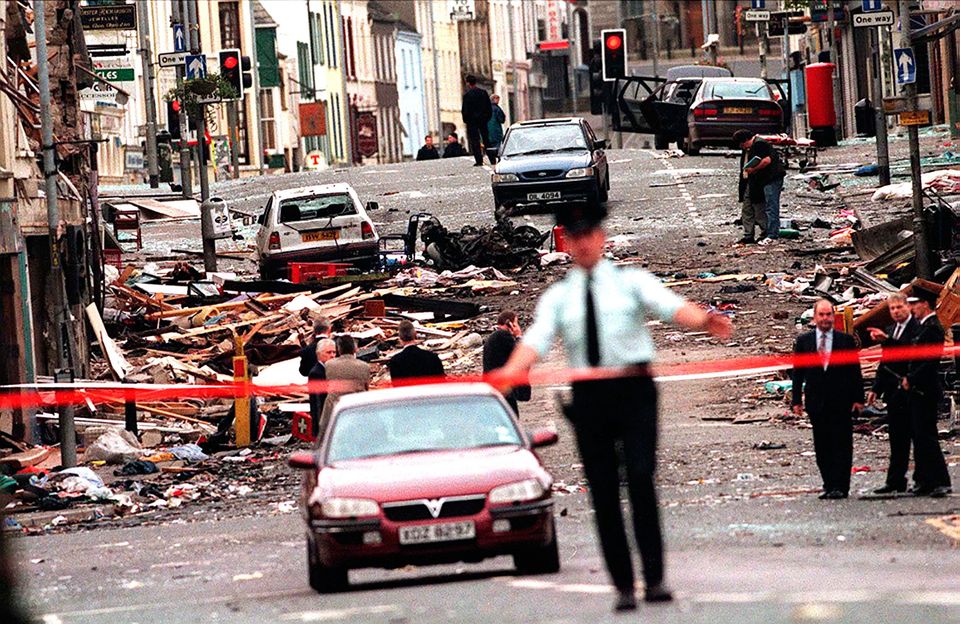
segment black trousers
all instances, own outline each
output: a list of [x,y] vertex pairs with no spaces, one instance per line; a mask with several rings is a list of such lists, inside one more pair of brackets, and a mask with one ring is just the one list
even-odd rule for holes
[[485,146],[489,144],[488,130],[487,125],[484,123],[479,125],[467,124],[467,135],[469,147],[477,165],[481,165],[483,161],[483,148],[481,145]]
[[937,426],[937,419],[939,396],[935,395],[928,397],[912,393],[910,399],[910,413],[911,429],[913,437],[915,466],[914,481],[918,487],[932,487],[950,486],[951,482],[946,463],[939,442]]
[[848,493],[850,488],[853,445],[851,406],[843,406],[809,414],[813,428],[813,438],[817,465],[821,475],[825,492],[836,491]]
[[899,489],[906,489],[912,435],[911,428],[911,420],[908,396],[902,391],[897,391],[887,399],[888,429],[890,452],[889,462],[886,479],[886,485]]
[[657,392],[653,380],[648,377],[625,378],[573,383],[573,405],[570,413],[593,502],[596,526],[604,559],[613,583],[618,589],[633,590],[634,574],[622,513],[619,474],[620,462],[615,443],[622,442],[635,537],[640,550],[644,579],[648,587],[660,583],[663,578],[663,546],[654,478],[657,441]]
[[513,410],[515,415],[519,418],[519,413],[518,402],[516,398],[511,394],[505,397],[507,402]]

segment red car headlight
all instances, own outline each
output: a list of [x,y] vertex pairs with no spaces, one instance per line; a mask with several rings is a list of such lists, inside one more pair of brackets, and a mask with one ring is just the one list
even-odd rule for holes
[[373,516],[379,515],[379,506],[377,502],[369,499],[353,498],[328,498],[321,502],[321,513],[328,518],[349,518]]
[[541,498],[546,493],[546,489],[542,483],[536,479],[528,479],[526,480],[512,483],[496,487],[489,492],[488,499],[491,504],[501,504],[527,502]]

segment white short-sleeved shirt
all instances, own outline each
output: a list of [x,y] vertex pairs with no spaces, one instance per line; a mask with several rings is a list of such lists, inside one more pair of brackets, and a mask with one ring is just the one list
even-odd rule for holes
[[[604,258],[592,270],[592,291],[597,321],[600,350],[600,366],[612,367],[652,362],[655,353],[654,344],[646,325],[647,318],[652,317],[668,322],[672,321],[676,313],[685,303],[684,299],[667,288],[654,276],[648,272],[637,268],[620,268]],[[561,337],[570,367],[578,368],[588,367],[586,328],[586,286],[587,270],[575,266],[564,278],[547,289],[538,303],[533,324],[523,336],[522,342],[535,350],[541,358],[545,356],[557,336]]]

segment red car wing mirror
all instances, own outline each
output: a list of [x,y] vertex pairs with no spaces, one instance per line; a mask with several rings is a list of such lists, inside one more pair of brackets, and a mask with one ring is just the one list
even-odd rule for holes
[[540,429],[533,431],[530,435],[532,448],[546,447],[557,443],[559,438],[557,432],[551,429]]
[[288,465],[292,468],[306,470],[315,469],[317,465],[315,454],[313,452],[301,451],[292,454],[288,461]]

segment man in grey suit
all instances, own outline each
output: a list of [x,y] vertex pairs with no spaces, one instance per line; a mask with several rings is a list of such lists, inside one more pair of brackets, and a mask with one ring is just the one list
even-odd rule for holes
[[320,435],[323,435],[334,407],[340,396],[369,389],[370,375],[370,365],[356,358],[357,345],[355,339],[348,335],[340,335],[335,339],[339,356],[328,361],[325,365],[326,379],[331,382],[351,382],[346,384],[347,388],[339,388],[328,393],[324,404],[319,431]]

